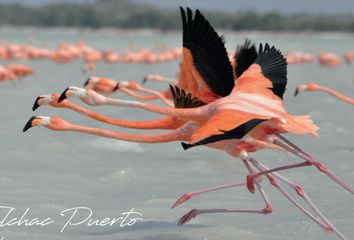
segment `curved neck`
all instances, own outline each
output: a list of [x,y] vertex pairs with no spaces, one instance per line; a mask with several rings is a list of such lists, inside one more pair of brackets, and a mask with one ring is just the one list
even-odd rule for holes
[[342,100],[350,104],[354,104],[354,98],[351,98],[341,94],[327,87],[322,86],[318,86],[316,90],[318,90],[326,92],[336,97],[337,98]]
[[174,129],[180,126],[184,122],[172,117],[166,117],[158,119],[153,120],[141,121],[133,121],[117,119],[111,118],[100,114],[85,108],[79,106],[70,102],[68,102],[65,108],[70,109],[76,112],[89,117],[98,121],[106,123],[117,126],[136,129]]

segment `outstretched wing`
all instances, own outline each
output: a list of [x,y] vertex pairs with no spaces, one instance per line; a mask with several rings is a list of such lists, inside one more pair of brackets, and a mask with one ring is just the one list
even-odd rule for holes
[[222,130],[223,134],[217,135],[213,135],[211,136],[191,144],[182,142],[182,147],[183,145],[184,150],[186,150],[192,147],[208,144],[224,140],[231,139],[240,139],[244,137],[249,132],[259,124],[266,120],[264,119],[252,119],[228,131],[223,131]]
[[257,58],[258,54],[257,55],[257,50],[254,44],[252,44],[250,40],[246,39],[243,45],[239,46],[238,44],[234,57],[234,69],[236,78],[240,77],[243,73],[245,71],[254,63]]
[[287,64],[286,60],[279,50],[274,47],[270,47],[266,42],[264,49],[262,44],[260,44],[257,58],[255,61],[237,80],[232,94],[246,93],[259,94],[272,98],[277,95],[281,100],[283,97],[283,95],[286,89],[287,81]]
[[181,12],[183,29],[183,58],[181,66],[181,82],[179,86],[186,90],[194,96],[205,102],[210,102],[220,97],[226,96],[230,94],[234,86],[234,78],[230,61],[229,61],[223,40],[215,31],[199,10],[196,10],[194,18],[192,12],[188,7],[186,13],[183,8],[180,8]]
[[[240,126],[242,128],[246,126],[241,126],[253,119],[268,119],[271,117],[267,117],[235,110],[224,110],[219,112],[213,116],[200,127],[192,136],[190,141],[192,144],[208,138],[215,135],[225,136],[220,140],[227,139],[231,138],[225,138],[227,132],[231,131],[236,128]],[[245,128],[242,130],[246,134],[249,130]]]

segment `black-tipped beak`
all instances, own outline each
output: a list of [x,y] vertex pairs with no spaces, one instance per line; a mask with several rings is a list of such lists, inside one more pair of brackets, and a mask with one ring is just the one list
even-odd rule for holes
[[147,81],[148,80],[147,77],[144,77],[142,82],[144,85]]
[[88,78],[84,84],[83,86],[86,87],[88,85],[90,78]]
[[186,150],[192,147],[194,146],[191,144],[190,144],[183,142],[181,142],[181,144],[184,150]]
[[113,90],[114,92],[118,90],[119,88],[119,84],[118,82]]
[[296,88],[295,92],[294,93],[294,97],[296,97],[299,93],[299,88]]
[[36,116],[34,116],[30,118],[26,124],[23,129],[23,132],[25,132],[30,128],[34,126],[32,126],[32,122],[35,118],[36,120]]
[[69,89],[70,88],[66,88],[63,93],[62,93],[58,99],[58,103],[60,103],[66,99],[67,98],[66,94]]
[[38,102],[41,98],[44,98],[42,97],[39,96],[39,98],[38,96],[34,103],[32,109],[34,111],[41,106]]

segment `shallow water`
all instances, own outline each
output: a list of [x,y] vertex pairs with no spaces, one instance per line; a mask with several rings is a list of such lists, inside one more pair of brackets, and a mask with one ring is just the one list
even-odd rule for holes
[[[87,77],[82,72],[83,61],[79,60],[66,64],[57,64],[44,60],[25,62],[39,71],[36,75],[15,83],[0,83],[1,133],[0,156],[1,166],[0,173],[1,205],[14,207],[18,210],[12,216],[20,217],[26,208],[30,208],[29,217],[53,218],[55,222],[44,227],[5,226],[0,228],[0,238],[11,239],[131,239],[143,240],[238,239],[337,239],[336,235],[324,231],[295,208],[275,189],[265,180],[263,184],[273,203],[274,211],[271,215],[223,214],[203,215],[184,226],[176,226],[178,219],[191,208],[264,208],[259,193],[251,194],[244,188],[224,190],[197,197],[175,209],[170,208],[176,199],[185,192],[220,184],[243,181],[246,175],[246,170],[241,162],[219,151],[205,148],[197,148],[184,152],[179,143],[151,145],[125,142],[74,133],[60,133],[41,128],[30,129],[25,135],[21,130],[31,115],[56,115],[75,123],[127,132],[136,132],[104,125],[67,110],[42,107],[34,114],[30,110],[37,95],[61,92],[69,85],[81,86]],[[310,114],[320,127],[320,138],[291,136],[289,138],[321,160],[326,166],[349,184],[354,185],[354,143],[353,107],[323,93],[305,93],[296,98],[292,95],[296,85],[309,81],[313,81],[333,88],[353,97],[353,66],[344,63],[335,68],[327,69],[321,67],[316,63],[289,66],[289,84],[285,99],[287,110],[293,114]],[[325,214],[351,240],[354,236],[354,197],[312,167],[284,172],[287,177],[302,185],[313,200]],[[121,51],[131,44],[143,47],[151,47],[157,43],[165,43],[171,46],[180,46],[180,35],[132,34],[125,35],[103,32],[68,32],[28,30],[1,31],[1,39],[24,43],[29,36],[33,36],[38,44],[45,43],[52,47],[62,41],[75,41],[82,38],[90,45],[99,49],[109,48]],[[230,52],[247,37],[258,43],[267,41],[283,50],[294,49],[315,53],[321,48],[341,54],[348,50],[354,50],[352,35],[330,34],[326,35],[298,34],[224,33]],[[144,222],[122,228],[117,224],[107,227],[68,226],[62,234],[60,230],[68,218],[60,215],[60,211],[77,206],[88,207],[93,210],[93,218],[117,217],[133,208],[143,214]],[[151,65],[135,64],[98,64],[98,74],[121,80],[133,79],[139,81],[148,73],[159,73],[173,78],[178,69],[178,61]],[[92,108],[111,117],[126,119],[149,119],[157,116],[142,111],[113,107]],[[261,151],[253,156],[269,166],[301,161],[287,154],[270,151]],[[163,89],[163,85],[150,83],[151,87]],[[0,212],[0,222],[7,212],[3,208]]]

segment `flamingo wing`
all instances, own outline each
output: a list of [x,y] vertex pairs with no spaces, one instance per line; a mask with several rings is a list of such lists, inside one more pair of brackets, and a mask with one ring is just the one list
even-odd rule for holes
[[238,127],[241,127],[237,130],[246,134],[249,130],[245,126],[247,125],[242,125],[254,119],[269,119],[269,117],[253,114],[235,110],[224,110],[219,112],[203,124],[200,127],[192,136],[190,141],[192,144],[216,135],[220,136],[222,139],[220,140],[229,139],[231,138],[224,138],[231,135],[226,133]]
[[196,10],[194,18],[192,12],[188,7],[186,13],[183,8],[180,8],[181,12],[183,29],[183,59],[181,65],[181,80],[179,86],[203,101],[208,102],[212,101],[220,97],[226,96],[230,94],[234,86],[234,78],[231,65],[224,44],[223,40],[216,32],[199,10]]
[[228,131],[223,131],[222,130],[223,134],[217,135],[213,135],[211,136],[191,144],[182,142],[182,147],[186,150],[192,147],[198,146],[201,145],[209,144],[220,141],[230,139],[240,139],[244,137],[249,132],[259,124],[267,120],[263,119],[259,119],[255,118],[241,124],[233,129],[232,129]]
[[236,95],[242,93],[261,94],[266,96],[273,99],[277,95],[281,100],[286,89],[287,81],[287,64],[286,60],[279,50],[274,47],[270,47],[266,42],[264,49],[262,44],[260,44],[257,58],[254,63],[236,80],[235,86],[232,93]]
[[258,56],[256,47],[255,46],[250,40],[246,39],[243,45],[237,47],[234,57],[234,62],[235,64],[234,69],[236,78],[240,77],[243,73],[245,71],[254,63]]
[[194,97],[189,93],[186,93],[186,91],[175,86],[170,85],[170,89],[175,108],[194,108],[206,105],[207,104]]

